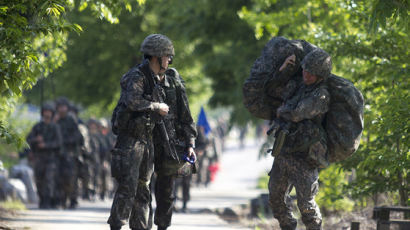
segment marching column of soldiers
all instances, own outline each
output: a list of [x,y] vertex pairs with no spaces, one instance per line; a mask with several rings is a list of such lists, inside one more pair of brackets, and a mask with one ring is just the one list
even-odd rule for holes
[[[106,119],[90,119],[84,123],[78,116],[78,110],[67,98],[60,98],[53,102],[45,103],[41,108],[41,121],[36,123],[27,137],[27,141],[31,149],[31,165],[34,170],[39,199],[39,208],[43,209],[68,208],[73,209],[78,206],[78,196],[85,200],[93,201],[98,198],[104,200],[107,196],[112,197],[114,192],[110,169],[110,152],[115,144],[115,136],[112,132],[109,123]],[[182,212],[186,212],[190,194],[191,181],[197,186],[206,186],[211,182],[213,165],[217,164],[218,158],[222,151],[222,138],[219,134],[218,126],[207,135],[204,132],[203,127],[197,125],[198,135],[196,142],[197,161],[198,163],[197,174],[178,178],[175,185],[174,196],[183,200]],[[181,186],[181,198],[177,193]]]
[[68,99],[64,98],[60,98],[54,103],[45,103],[41,108],[41,121],[34,126],[27,137],[27,141],[30,146],[32,154],[31,159],[35,174],[35,180],[37,187],[39,199],[39,209],[67,208],[74,209],[78,206],[78,197],[88,200],[95,200],[96,198],[105,199],[108,195],[112,195],[109,188],[111,184],[110,177],[110,157],[109,152],[113,147],[115,140],[107,121],[104,119],[97,120],[91,119],[86,123],[77,117],[78,109],[70,103]]

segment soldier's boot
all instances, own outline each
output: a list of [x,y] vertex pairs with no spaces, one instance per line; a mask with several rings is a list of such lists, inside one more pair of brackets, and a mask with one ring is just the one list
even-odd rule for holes
[[76,208],[78,204],[77,200],[73,199],[70,201],[70,204],[69,209],[76,209]]
[[40,197],[39,201],[40,199],[38,206],[39,209],[44,209],[44,199],[45,198],[41,197]]
[[49,198],[45,198],[43,202],[43,209],[51,209],[51,199]]
[[167,230],[168,227],[158,226],[158,230]]
[[185,200],[183,203],[183,208],[182,206],[181,212],[186,213],[187,211],[187,203]]
[[120,230],[122,226],[116,226],[110,225],[110,230]]
[[280,225],[281,229],[282,230],[295,230],[297,225],[296,224],[292,224],[290,225]]
[[104,201],[105,199],[105,194],[106,193],[102,192],[100,194],[100,200]]

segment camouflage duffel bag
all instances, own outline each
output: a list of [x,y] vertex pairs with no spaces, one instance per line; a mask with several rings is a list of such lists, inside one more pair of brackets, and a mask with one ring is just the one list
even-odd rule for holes
[[[272,97],[271,94],[276,91],[286,91],[286,87],[287,82],[278,83],[268,89],[265,89],[265,83],[269,80],[276,81],[274,73],[279,70],[285,59],[295,53],[298,64],[303,59],[305,55],[315,48],[315,46],[303,40],[289,40],[283,37],[273,37],[265,46],[262,51],[261,56],[256,59],[251,69],[249,77],[245,81],[243,85],[243,102],[245,106],[251,114],[259,118],[267,120],[271,120],[275,117],[277,108],[282,104],[283,100],[279,98]],[[296,78],[302,79],[301,76],[293,76]],[[299,68],[295,68],[297,71]]]
[[325,127],[328,139],[328,149],[329,161],[332,163],[341,161],[351,156],[358,148],[364,126],[364,122],[363,118],[364,114],[364,98],[360,91],[348,80],[332,74],[327,81],[328,83],[328,88],[331,98],[329,110],[325,118]]
[[184,149],[178,148],[177,149],[178,151],[179,161],[166,157],[165,157],[158,162],[159,167],[156,169],[157,173],[168,176],[172,176],[183,177],[191,175],[196,173],[197,171],[197,161],[193,164],[184,160],[184,156],[186,155]]

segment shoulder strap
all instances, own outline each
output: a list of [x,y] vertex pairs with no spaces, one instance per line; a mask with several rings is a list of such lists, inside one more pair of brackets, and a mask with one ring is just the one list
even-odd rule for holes
[[144,62],[140,65],[140,69],[142,73],[143,73],[145,77],[148,82],[149,87],[147,87],[148,91],[148,92],[146,93],[151,94],[155,86],[155,83],[153,77],[151,75],[151,71],[150,71],[148,63]]
[[177,116],[179,120],[181,117],[180,110],[181,112],[181,105],[182,91],[183,84],[181,81],[180,76],[178,72],[175,68],[171,68],[167,70],[168,75],[175,86],[176,90],[177,100]]

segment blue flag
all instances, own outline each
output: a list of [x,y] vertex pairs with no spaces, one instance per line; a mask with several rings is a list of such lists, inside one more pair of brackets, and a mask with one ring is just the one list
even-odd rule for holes
[[209,135],[208,134],[211,130],[211,128],[207,119],[207,117],[203,107],[201,107],[200,113],[198,117],[198,120],[197,125],[200,126],[204,127],[204,129],[205,135]]

